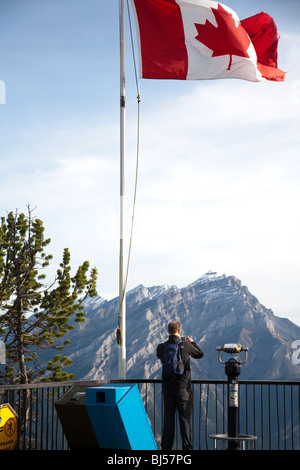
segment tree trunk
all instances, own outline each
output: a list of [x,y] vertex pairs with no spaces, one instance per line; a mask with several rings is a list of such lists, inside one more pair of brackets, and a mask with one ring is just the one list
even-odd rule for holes
[[21,378],[20,381],[21,384],[27,384],[28,382],[28,377],[25,359],[24,348],[24,343],[23,320],[23,302],[20,290],[18,288],[18,296],[19,296],[17,304],[18,306],[17,312],[18,318],[17,323],[18,345],[18,349],[19,369]]

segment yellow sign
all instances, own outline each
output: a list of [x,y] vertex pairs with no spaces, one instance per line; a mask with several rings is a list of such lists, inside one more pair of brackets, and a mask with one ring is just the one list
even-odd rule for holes
[[17,440],[17,415],[13,409],[9,404],[0,405],[0,450],[13,450]]

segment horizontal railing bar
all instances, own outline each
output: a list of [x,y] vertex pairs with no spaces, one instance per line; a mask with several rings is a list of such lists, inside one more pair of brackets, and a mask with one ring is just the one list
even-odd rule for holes
[[[38,388],[61,387],[76,385],[85,385],[90,386],[103,383],[136,383],[134,382],[143,383],[162,383],[162,379],[144,379],[137,378],[133,379],[106,379],[87,381],[83,380],[77,381],[55,382],[41,382],[25,384],[0,385],[0,395],[2,395],[4,391],[15,390],[34,389]],[[239,384],[258,385],[299,385],[300,381],[278,380],[239,380]],[[193,379],[191,383],[198,384],[226,384],[228,380],[210,379]]]

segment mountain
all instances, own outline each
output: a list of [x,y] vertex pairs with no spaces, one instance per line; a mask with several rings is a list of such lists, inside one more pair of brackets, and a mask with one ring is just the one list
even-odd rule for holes
[[[291,359],[293,351],[291,345],[294,340],[300,339],[300,328],[287,319],[276,317],[271,310],[264,307],[236,277],[209,272],[188,286],[181,288],[174,286],[156,286],[148,288],[140,285],[127,293],[126,303],[127,339],[127,379],[161,378],[161,365],[156,356],[157,344],[168,339],[167,326],[170,320],[179,320],[182,325],[182,334],[191,336],[204,352],[204,357],[198,361],[191,359],[192,375],[193,379],[225,379],[224,368],[218,361],[216,347],[229,343],[239,343],[249,348],[248,359],[242,370],[240,379],[252,379],[295,380],[300,379],[299,365],[294,364]],[[75,373],[75,380],[118,379],[118,347],[116,341],[116,332],[118,317],[118,298],[108,301],[100,297],[86,300],[86,320],[67,335],[71,342],[70,346],[66,347],[65,352],[74,362],[67,371]],[[224,353],[223,359],[227,360],[230,356]]]

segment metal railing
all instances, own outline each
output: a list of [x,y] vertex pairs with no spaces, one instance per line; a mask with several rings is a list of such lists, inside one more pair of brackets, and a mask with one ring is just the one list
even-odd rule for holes
[[[284,381],[240,381],[239,384],[240,433],[258,436],[255,442],[255,450],[300,450],[300,382]],[[69,448],[55,408],[56,401],[73,385],[100,386],[104,383],[120,383],[120,380],[54,383],[44,383],[25,385],[0,385],[0,392],[1,403],[9,403],[18,415],[18,441],[15,449],[34,450],[65,450]],[[213,450],[212,434],[223,434],[227,432],[227,380],[192,380],[193,400],[193,411],[191,421],[193,450]],[[161,440],[163,421],[163,403],[161,389],[161,380],[149,380],[133,379],[124,382],[137,384],[159,449]],[[181,449],[181,442],[178,419],[177,418],[174,449]]]

